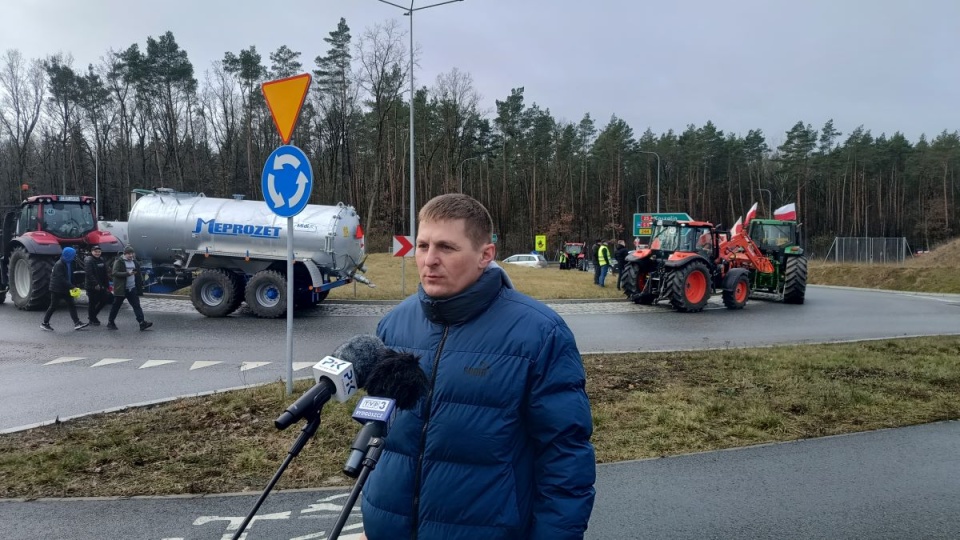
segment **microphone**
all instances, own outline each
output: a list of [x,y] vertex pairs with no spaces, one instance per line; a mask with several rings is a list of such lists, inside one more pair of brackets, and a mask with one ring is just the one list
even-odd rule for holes
[[364,385],[369,395],[360,400],[352,417],[363,424],[352,445],[350,454],[343,469],[344,474],[355,479],[360,473],[363,461],[372,438],[385,438],[396,415],[396,409],[408,410],[415,406],[427,385],[427,378],[419,364],[419,358],[411,354],[384,349],[378,362],[374,364]]
[[293,403],[275,421],[275,427],[279,430],[283,430],[307,416],[318,413],[326,402],[332,397],[341,403],[350,398],[366,381],[367,376],[377,364],[385,349],[382,342],[374,336],[358,334],[337,348],[331,356],[327,356],[313,366],[316,384]]
[[381,438],[386,436],[396,416],[396,403],[394,399],[366,396],[359,401],[353,413],[352,417],[363,425],[352,445],[350,454],[343,469],[344,474],[352,478],[359,476],[363,459],[366,454],[370,442],[374,437]]

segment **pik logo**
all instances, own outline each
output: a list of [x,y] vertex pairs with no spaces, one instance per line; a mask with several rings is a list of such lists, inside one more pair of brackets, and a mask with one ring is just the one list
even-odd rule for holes
[[477,367],[464,367],[464,373],[470,376],[479,377],[484,377],[487,375],[489,368],[485,361],[481,361]]

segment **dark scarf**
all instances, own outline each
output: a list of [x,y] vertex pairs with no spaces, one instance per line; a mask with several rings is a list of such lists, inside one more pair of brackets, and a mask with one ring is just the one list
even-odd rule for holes
[[449,298],[439,299],[431,297],[424,292],[422,285],[418,288],[418,298],[427,317],[431,322],[444,325],[456,325],[464,323],[483,313],[499,295],[502,289],[511,287],[508,279],[502,269],[498,267],[488,267],[476,282],[461,293]]

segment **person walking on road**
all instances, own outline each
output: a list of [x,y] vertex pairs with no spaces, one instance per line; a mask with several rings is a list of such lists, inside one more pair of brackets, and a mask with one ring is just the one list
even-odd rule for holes
[[599,275],[597,284],[601,287],[605,287],[605,278],[611,267],[611,263],[612,259],[610,250],[606,243],[600,243],[597,256],[599,269]]
[[107,328],[111,330],[117,330],[115,319],[125,299],[133,309],[141,331],[145,330],[151,327],[153,323],[145,320],[144,314],[141,307],[139,298],[143,287],[139,264],[135,259],[135,249],[129,245],[124,248],[122,257],[117,258],[113,265],[111,275],[113,279],[113,304],[109,314]]
[[630,251],[627,247],[624,240],[617,240],[617,248],[614,254],[614,257],[617,262],[618,268],[617,290],[621,290],[621,285],[626,263],[626,258]]
[[97,317],[102,308],[110,301],[108,268],[106,262],[102,257],[102,248],[98,245],[94,245],[91,249],[91,254],[86,257],[84,262],[85,278],[85,287],[89,301],[88,308],[88,323],[93,326],[100,326],[100,322]]
[[50,297],[50,303],[40,326],[44,331],[54,331],[49,321],[61,302],[66,302],[70,315],[74,323],[74,330],[80,330],[87,327],[88,323],[82,322],[79,318],[71,291],[74,287],[72,283],[72,265],[76,255],[75,248],[67,247],[62,250],[61,256],[53,266],[49,285]]

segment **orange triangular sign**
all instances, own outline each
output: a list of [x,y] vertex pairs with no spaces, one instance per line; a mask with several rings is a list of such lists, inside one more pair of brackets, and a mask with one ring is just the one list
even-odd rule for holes
[[294,129],[312,79],[310,74],[306,73],[286,78],[265,82],[261,86],[264,97],[270,110],[276,127],[284,144],[289,144]]

